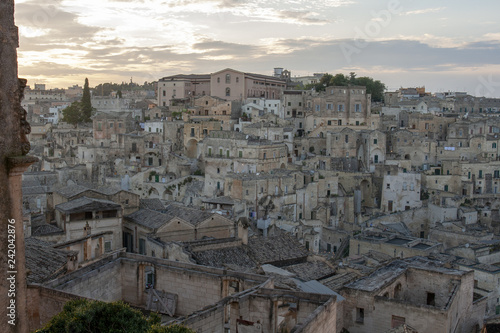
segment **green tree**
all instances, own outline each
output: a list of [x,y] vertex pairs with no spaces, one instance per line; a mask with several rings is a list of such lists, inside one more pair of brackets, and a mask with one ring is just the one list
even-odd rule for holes
[[373,78],[369,77],[356,77],[356,72],[350,72],[348,76],[340,73],[335,75],[327,74],[323,75],[318,84],[305,86],[309,89],[313,88],[317,91],[324,91],[326,87],[331,86],[347,86],[352,85],[365,86],[368,94],[371,94],[372,101],[378,102],[383,101],[386,88],[385,84],[378,80],[374,80]]
[[81,107],[81,102],[77,101],[62,110],[63,117],[62,120],[70,124],[75,125],[80,122],[81,122],[82,117],[81,113],[82,105]]
[[160,326],[160,317],[156,314],[146,317],[139,311],[120,301],[110,303],[81,299],[76,299],[66,303],[61,312],[50,320],[45,327],[36,331],[38,333],[123,333],[194,333],[194,331],[182,326],[176,325],[165,327]]
[[93,109],[92,107],[91,100],[88,78],[85,78],[85,82],[83,90],[83,94],[81,102],[82,110],[82,122],[90,122],[91,120],[92,113]]

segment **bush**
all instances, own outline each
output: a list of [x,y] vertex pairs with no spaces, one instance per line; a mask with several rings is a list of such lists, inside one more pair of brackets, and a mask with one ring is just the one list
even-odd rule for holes
[[66,303],[61,312],[50,320],[45,327],[36,331],[38,333],[60,333],[64,332],[71,333],[152,333],[195,333],[194,331],[186,327],[178,325],[174,325],[166,327],[160,325],[160,316],[153,312],[149,317],[145,317],[140,311],[132,308],[128,305],[121,301],[109,303],[84,299],[76,299]]

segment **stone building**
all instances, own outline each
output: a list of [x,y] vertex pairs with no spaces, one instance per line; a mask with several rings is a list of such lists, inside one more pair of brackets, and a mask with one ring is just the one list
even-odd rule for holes
[[202,157],[205,162],[205,185],[204,192],[209,196],[224,189],[224,178],[229,172],[240,173],[253,173],[268,172],[274,169],[286,168],[287,160],[287,148],[286,144],[263,139],[259,139],[239,132],[225,131],[213,131],[203,140]]
[[157,95],[158,99],[158,106],[171,106],[175,100],[184,100],[186,101],[193,97],[207,95],[211,96],[210,81],[210,74],[191,74],[189,75],[181,74],[162,78],[158,80],[158,91]]
[[390,256],[393,258],[408,258],[414,256],[427,256],[433,253],[440,253],[443,249],[443,245],[433,240],[419,238],[387,232],[367,231],[350,238],[349,255],[351,257],[364,254],[372,251],[376,251]]
[[210,95],[228,100],[239,100],[243,101],[249,97],[262,97],[266,99],[280,99],[282,93],[286,88],[286,81],[276,77],[252,73],[247,73],[228,68],[211,74],[210,79]]
[[58,227],[64,230],[66,235],[66,241],[74,240],[92,234],[90,233],[106,232],[110,231],[112,233],[104,235],[104,249],[107,251],[118,249],[122,247],[122,209],[120,205],[108,200],[89,198],[84,196],[82,197],[59,204],[55,206],[55,219]]
[[97,146],[109,146],[111,142],[118,142],[118,134],[125,134],[131,132],[134,128],[135,122],[130,112],[116,112],[109,113],[101,112],[92,117],[93,123],[94,144]]
[[172,204],[167,206],[164,210],[160,212],[146,209],[142,209],[125,217],[124,228],[124,245],[129,252],[152,255],[156,252],[154,244],[150,244],[148,237],[162,242],[177,241],[186,241],[199,240],[205,237],[224,238],[235,236],[235,223],[232,221],[218,214],[177,205]]
[[184,148],[186,155],[191,158],[198,158],[202,154],[198,147],[200,141],[207,137],[212,131],[221,131],[223,128],[221,122],[216,120],[197,118],[192,117],[188,122],[184,124],[184,129],[183,133],[184,141]]
[[344,325],[349,332],[386,332],[403,324],[409,325],[419,332],[452,332],[456,331],[467,332],[477,332],[482,323],[486,305],[486,298],[474,297],[474,272],[467,272],[443,267],[441,262],[432,261],[423,257],[418,256],[402,260],[396,260],[367,276],[345,286],[341,293],[347,299],[344,308]]
[[306,100],[306,106],[307,116],[305,128],[306,132],[312,131],[317,127],[322,126],[326,128],[342,128],[347,126],[356,127],[362,127],[359,129],[365,129],[371,125],[371,95],[366,93],[366,88],[359,86],[352,86],[346,87],[332,86],[326,88],[325,92],[318,95],[307,95]]
[[421,187],[421,174],[413,172],[399,172],[396,174],[392,173],[389,175],[384,175],[383,179],[381,199],[381,211],[393,212],[422,207],[422,202],[420,197]]

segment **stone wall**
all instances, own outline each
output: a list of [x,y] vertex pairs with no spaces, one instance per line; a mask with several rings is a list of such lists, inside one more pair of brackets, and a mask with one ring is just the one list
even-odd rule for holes
[[111,302],[112,301],[117,301],[122,299],[122,273],[120,260],[109,257],[96,263],[52,281],[45,286],[56,289],[57,290],[92,299]]
[[28,294],[27,304],[29,323],[28,321],[29,331],[33,331],[40,328],[48,322],[53,317],[62,311],[64,304],[68,301],[79,297],[74,295],[36,285],[30,285],[27,290]]

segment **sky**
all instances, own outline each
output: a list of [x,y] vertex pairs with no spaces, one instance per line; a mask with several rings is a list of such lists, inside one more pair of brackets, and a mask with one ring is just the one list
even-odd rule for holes
[[105,82],[151,82],[168,75],[215,72],[225,68],[271,75],[275,66],[291,70],[292,77],[310,75],[314,73],[348,74],[353,71],[359,76],[370,76],[385,83],[389,90],[405,87],[425,86],[428,92],[465,91],[475,96],[500,97],[500,0],[490,0],[225,0],[44,0],[16,0],[15,24],[19,27],[20,45],[18,50],[19,76],[29,79],[28,84],[44,83],[50,88],[82,85],[87,76],[92,86]]

